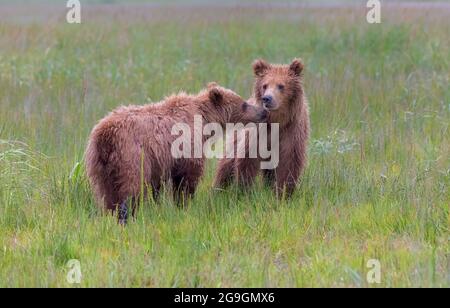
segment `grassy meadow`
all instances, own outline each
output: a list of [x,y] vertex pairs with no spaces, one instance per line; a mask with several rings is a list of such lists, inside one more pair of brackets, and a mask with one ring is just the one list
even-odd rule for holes
[[[65,22],[66,5],[34,2],[30,5],[0,1],[0,287],[73,287],[66,280],[68,260],[78,259],[81,263],[83,287],[450,287],[450,41],[450,6],[385,5],[380,25],[368,25],[364,5],[281,5],[277,2],[225,4],[134,4],[82,5],[82,25],[70,25]],[[216,81],[246,97],[251,95],[253,79],[251,63],[258,56],[273,62],[286,63],[299,56],[306,64],[304,84],[310,102],[312,129],[309,166],[292,200],[279,201],[260,183],[244,194],[235,187],[225,192],[213,191],[212,186],[216,161],[210,161],[203,181],[194,199],[187,209],[176,208],[168,193],[156,204],[149,200],[139,212],[137,220],[124,228],[97,209],[84,172],[83,156],[88,135],[97,121],[118,105],[157,102],[169,94],[183,90],[196,93],[210,81]],[[369,284],[366,279],[369,259],[378,259],[381,264],[382,284]]]

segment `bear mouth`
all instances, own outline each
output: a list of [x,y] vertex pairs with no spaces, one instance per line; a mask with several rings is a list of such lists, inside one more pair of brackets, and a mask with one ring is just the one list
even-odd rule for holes
[[268,112],[272,112],[277,110],[278,108],[275,106],[269,106],[263,105],[264,110],[266,110]]
[[263,111],[259,113],[259,114],[260,121],[264,121],[263,122],[267,120],[269,116],[269,111],[265,109]]

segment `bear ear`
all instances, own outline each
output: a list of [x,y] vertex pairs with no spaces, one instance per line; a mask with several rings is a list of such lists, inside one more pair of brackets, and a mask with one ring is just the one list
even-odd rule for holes
[[264,76],[266,72],[269,68],[270,66],[266,61],[262,59],[257,59],[259,60],[255,60],[253,64],[253,68],[255,76],[260,77]]
[[301,59],[295,58],[297,59],[294,59],[289,68],[289,69],[296,77],[300,76],[304,68],[304,65]]
[[216,86],[214,87],[209,88],[209,94],[208,94],[210,101],[214,104],[221,104],[223,100],[223,95],[219,88],[217,88]]
[[210,89],[220,86],[219,85],[217,82],[210,82],[209,84],[208,82],[207,88]]

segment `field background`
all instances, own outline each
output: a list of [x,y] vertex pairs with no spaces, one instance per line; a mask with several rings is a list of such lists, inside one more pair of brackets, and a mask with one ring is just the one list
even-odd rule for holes
[[[198,1],[153,2],[137,1],[132,5],[82,1],[82,25],[70,25],[65,22],[65,1],[10,1],[0,0],[0,287],[71,287],[66,281],[66,262],[71,259],[80,259],[83,274],[82,287],[373,287],[366,282],[366,262],[370,259],[379,259],[382,266],[382,287],[450,287],[450,191],[450,74],[450,6],[449,2],[403,3],[392,1],[383,5],[382,25],[368,25],[365,19],[365,1],[300,2],[244,1],[229,3]],[[211,188],[215,162],[211,161],[199,191],[189,208],[177,209],[167,195],[157,204],[148,201],[135,222],[122,229],[114,218],[102,215],[96,208],[84,174],[83,155],[89,133],[97,121],[118,105],[155,102],[169,94],[183,89],[195,93],[211,81],[216,81],[247,97],[251,95],[252,81],[251,62],[259,56],[273,62],[287,63],[295,57],[302,57],[306,63],[305,86],[310,101],[312,128],[309,166],[293,199],[288,202],[278,202],[270,192],[260,184],[244,195],[234,188],[226,192],[214,192]]]

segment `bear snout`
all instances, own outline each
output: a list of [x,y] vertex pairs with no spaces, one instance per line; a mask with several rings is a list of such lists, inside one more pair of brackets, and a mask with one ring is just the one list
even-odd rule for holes
[[275,106],[273,97],[271,95],[267,95],[262,97],[263,106],[267,109],[273,109]]
[[250,105],[246,102],[245,101],[242,105],[242,109],[244,113],[245,112],[248,110],[249,106]]
[[265,109],[259,112],[259,117],[260,121],[265,121],[267,120],[269,115],[269,111],[268,111]]

